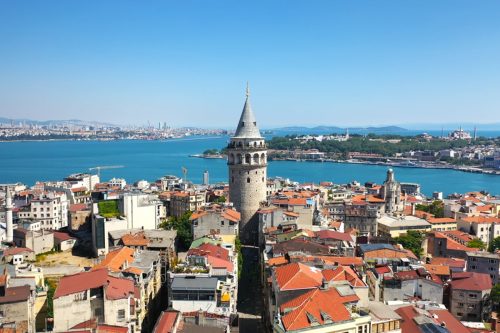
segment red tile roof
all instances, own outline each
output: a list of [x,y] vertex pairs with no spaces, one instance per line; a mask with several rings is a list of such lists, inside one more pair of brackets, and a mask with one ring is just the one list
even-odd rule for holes
[[68,233],[55,231],[53,233],[55,239],[61,242],[64,241],[70,240],[75,238],[70,236]]
[[121,242],[122,242],[124,246],[147,246],[149,243],[149,239],[145,236],[144,232],[137,232],[139,233],[131,234],[126,234],[121,237]]
[[348,233],[344,233],[331,230],[323,230],[315,232],[316,237],[320,239],[329,239],[353,242],[353,237]]
[[110,252],[109,252],[104,259],[104,260],[99,263],[92,268],[92,270],[97,270],[102,268],[106,268],[113,272],[117,272],[121,271],[123,267],[126,262],[132,263],[134,259],[134,254],[135,252],[133,248],[123,247]]
[[293,206],[295,205],[299,206],[303,206],[307,205],[307,202],[306,198],[288,198],[286,199],[273,199],[272,202],[273,204],[278,205],[289,205]]
[[334,287],[328,290],[315,289],[290,301],[283,304],[279,309],[282,314],[282,322],[286,331],[300,330],[309,328],[313,325],[312,318],[317,324],[322,325],[331,320],[331,322],[339,322],[351,319],[351,314],[344,304],[358,301],[360,299],[355,295],[342,297]]
[[288,261],[285,256],[278,256],[280,257],[276,257],[268,259],[267,263],[266,263],[267,265],[272,267],[273,266],[278,266],[286,264],[288,264]]
[[339,266],[334,269],[326,269],[322,271],[322,273],[326,281],[345,281],[349,282],[352,287],[366,287],[366,285],[354,271],[353,269],[347,266]]
[[282,291],[288,290],[307,289],[316,288],[322,284],[323,276],[320,269],[300,263],[291,263],[287,265],[276,267],[274,271],[279,290]]
[[70,213],[71,212],[75,212],[80,211],[89,210],[87,204],[71,204],[69,208]]
[[465,269],[465,261],[464,259],[456,258],[433,257],[430,262],[431,264],[436,265],[444,265],[449,267]]
[[90,271],[62,277],[58,285],[54,295],[54,299],[95,288],[105,287],[106,295],[107,299],[118,299],[127,298],[130,294],[134,294],[134,284],[133,280],[118,278],[109,275],[107,269],[100,269],[98,270]]
[[458,333],[468,333],[472,332],[457,319],[447,310],[429,310],[428,312],[433,315],[433,320],[437,322],[440,325],[444,323],[446,328],[449,332]]
[[12,303],[23,302],[27,301],[30,297],[31,296],[30,287],[27,285],[24,286],[12,287],[5,288],[5,294],[2,296],[0,296],[0,304],[5,304]]
[[4,250],[3,251],[3,255],[6,256],[19,254],[27,252],[34,252],[31,249],[23,247],[12,247]]
[[492,289],[492,282],[491,278],[489,274],[472,272],[461,272],[452,274],[452,280],[450,283],[452,289],[481,291],[488,290]]
[[487,216],[472,216],[470,217],[466,217],[459,219],[462,221],[470,223],[485,223],[489,224],[494,223],[500,223],[500,218]]
[[448,218],[444,217],[442,218],[428,217],[426,221],[432,224],[452,223],[456,223],[456,220],[452,218]]
[[175,325],[180,315],[180,313],[176,311],[163,311],[160,316],[153,330],[153,333],[170,333],[174,332],[175,328]]

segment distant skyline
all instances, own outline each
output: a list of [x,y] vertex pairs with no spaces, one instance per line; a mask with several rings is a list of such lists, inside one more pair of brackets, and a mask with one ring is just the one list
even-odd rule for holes
[[473,124],[500,123],[500,2],[487,0],[479,2],[457,0],[441,1],[255,1],[251,2],[188,0],[175,2],[99,1],[33,1],[0,1],[0,117],[41,120],[56,119],[78,119],[126,125],[165,122],[170,126],[186,126],[231,128],[236,126],[244,102],[246,81],[250,82],[252,107],[261,128],[327,125],[343,127],[456,123]]

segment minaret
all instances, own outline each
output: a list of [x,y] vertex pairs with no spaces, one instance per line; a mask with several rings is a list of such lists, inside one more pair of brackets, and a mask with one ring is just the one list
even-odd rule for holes
[[256,244],[258,237],[258,219],[256,213],[260,207],[260,203],[266,199],[267,159],[267,148],[264,139],[261,135],[251,108],[249,97],[250,93],[247,83],[246,98],[244,106],[235,134],[231,137],[227,152],[228,158],[229,180],[229,200],[233,202],[234,206],[241,214],[241,219],[239,227],[240,233],[240,238],[243,244]]
[[8,243],[12,243],[13,241],[13,225],[12,204],[12,199],[10,189],[7,185],[6,187],[5,208],[6,231],[6,242]]

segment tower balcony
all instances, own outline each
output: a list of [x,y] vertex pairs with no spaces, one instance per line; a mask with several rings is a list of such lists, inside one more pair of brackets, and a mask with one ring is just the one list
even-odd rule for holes
[[238,165],[259,166],[263,166],[267,165],[267,152],[254,152],[248,151],[242,152],[238,150],[237,151],[233,151],[229,150],[227,154],[228,160],[228,165]]

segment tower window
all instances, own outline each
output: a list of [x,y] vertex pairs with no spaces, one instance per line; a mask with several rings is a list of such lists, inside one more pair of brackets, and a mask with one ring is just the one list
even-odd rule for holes
[[257,125],[256,122],[253,122],[253,125],[256,126]]
[[245,122],[241,122],[243,128],[245,126]]
[[247,183],[250,183],[250,177],[247,178]]

